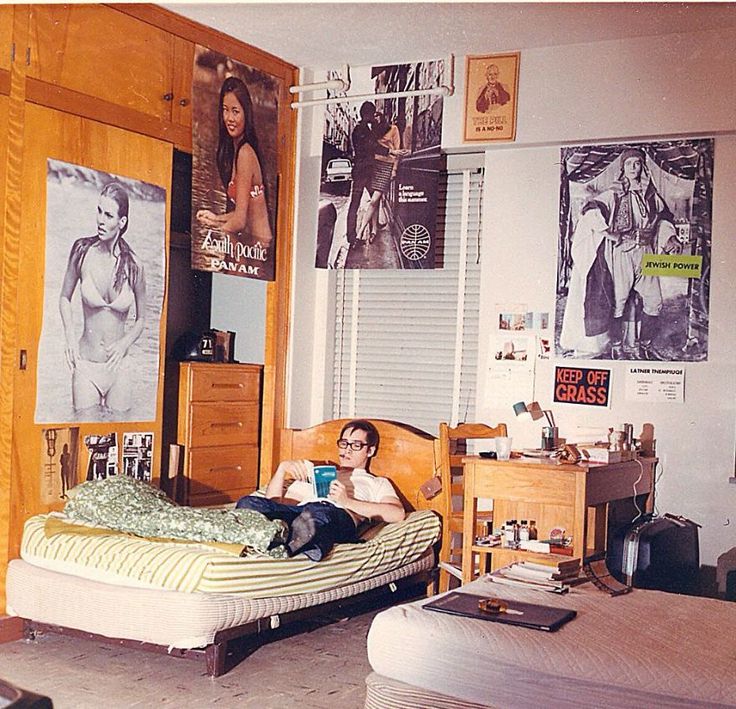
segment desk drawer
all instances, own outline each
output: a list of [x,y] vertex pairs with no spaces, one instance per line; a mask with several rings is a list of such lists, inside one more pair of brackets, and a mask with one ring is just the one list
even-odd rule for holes
[[258,469],[258,448],[254,446],[227,446],[210,449],[192,449],[189,460],[190,495],[211,493],[217,491],[239,491],[239,496],[253,491],[257,487]]
[[190,371],[191,381],[191,401],[258,401],[260,397],[260,367],[242,367],[226,365],[211,365],[204,367],[192,366]]
[[240,403],[191,403],[190,412],[189,447],[222,446],[235,445],[258,444],[259,420],[259,403],[256,401]]

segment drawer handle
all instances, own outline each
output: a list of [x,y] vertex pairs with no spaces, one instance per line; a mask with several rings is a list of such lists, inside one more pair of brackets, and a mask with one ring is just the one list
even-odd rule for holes
[[212,386],[213,389],[218,388],[231,389],[235,388],[240,389],[244,388],[244,383],[238,383],[237,384],[231,383],[213,383]]
[[242,465],[237,465],[235,466],[224,466],[214,467],[210,468],[210,472],[214,473],[219,472],[224,472],[232,470],[236,472],[242,472]]
[[215,422],[209,425],[213,428],[218,427],[235,427],[242,428],[244,424],[240,421],[235,422]]

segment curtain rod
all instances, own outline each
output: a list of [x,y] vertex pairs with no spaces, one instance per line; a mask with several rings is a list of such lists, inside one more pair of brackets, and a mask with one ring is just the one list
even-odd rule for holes
[[[452,96],[454,92],[454,79],[455,59],[454,54],[450,54],[447,63],[447,74],[449,78],[449,84],[430,88],[382,93],[377,93],[337,97],[331,97],[301,101],[295,101],[290,104],[292,109],[311,106],[331,104],[374,99],[399,98],[423,95],[435,95]],[[304,91],[312,91],[322,89],[333,89],[343,91],[349,90],[351,82],[350,77],[350,67],[346,64],[343,68],[343,75],[348,78],[339,78],[323,82],[293,86],[289,88],[290,93],[298,93]]]
[[362,100],[395,98],[425,95],[439,94],[445,96],[453,95],[454,90],[450,87],[444,85],[432,88],[393,92],[379,93],[317,99],[302,101],[295,101],[290,104],[292,109],[310,106],[349,102]]

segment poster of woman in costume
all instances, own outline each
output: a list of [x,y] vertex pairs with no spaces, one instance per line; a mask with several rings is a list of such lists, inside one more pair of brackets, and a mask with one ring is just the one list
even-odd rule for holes
[[695,361],[707,359],[708,342],[713,154],[713,139],[697,139],[647,143],[568,147],[561,150],[560,229],[558,260],[556,338],[557,354],[566,357],[624,360]]

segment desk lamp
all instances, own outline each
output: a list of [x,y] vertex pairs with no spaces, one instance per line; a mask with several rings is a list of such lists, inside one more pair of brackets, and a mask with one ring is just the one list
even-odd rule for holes
[[532,420],[539,420],[545,416],[549,425],[542,428],[542,442],[541,449],[547,451],[553,450],[557,447],[558,441],[558,429],[555,424],[554,418],[551,410],[543,410],[538,402],[532,402],[527,405],[524,401],[513,404],[513,409],[516,416],[522,418],[529,418]]

